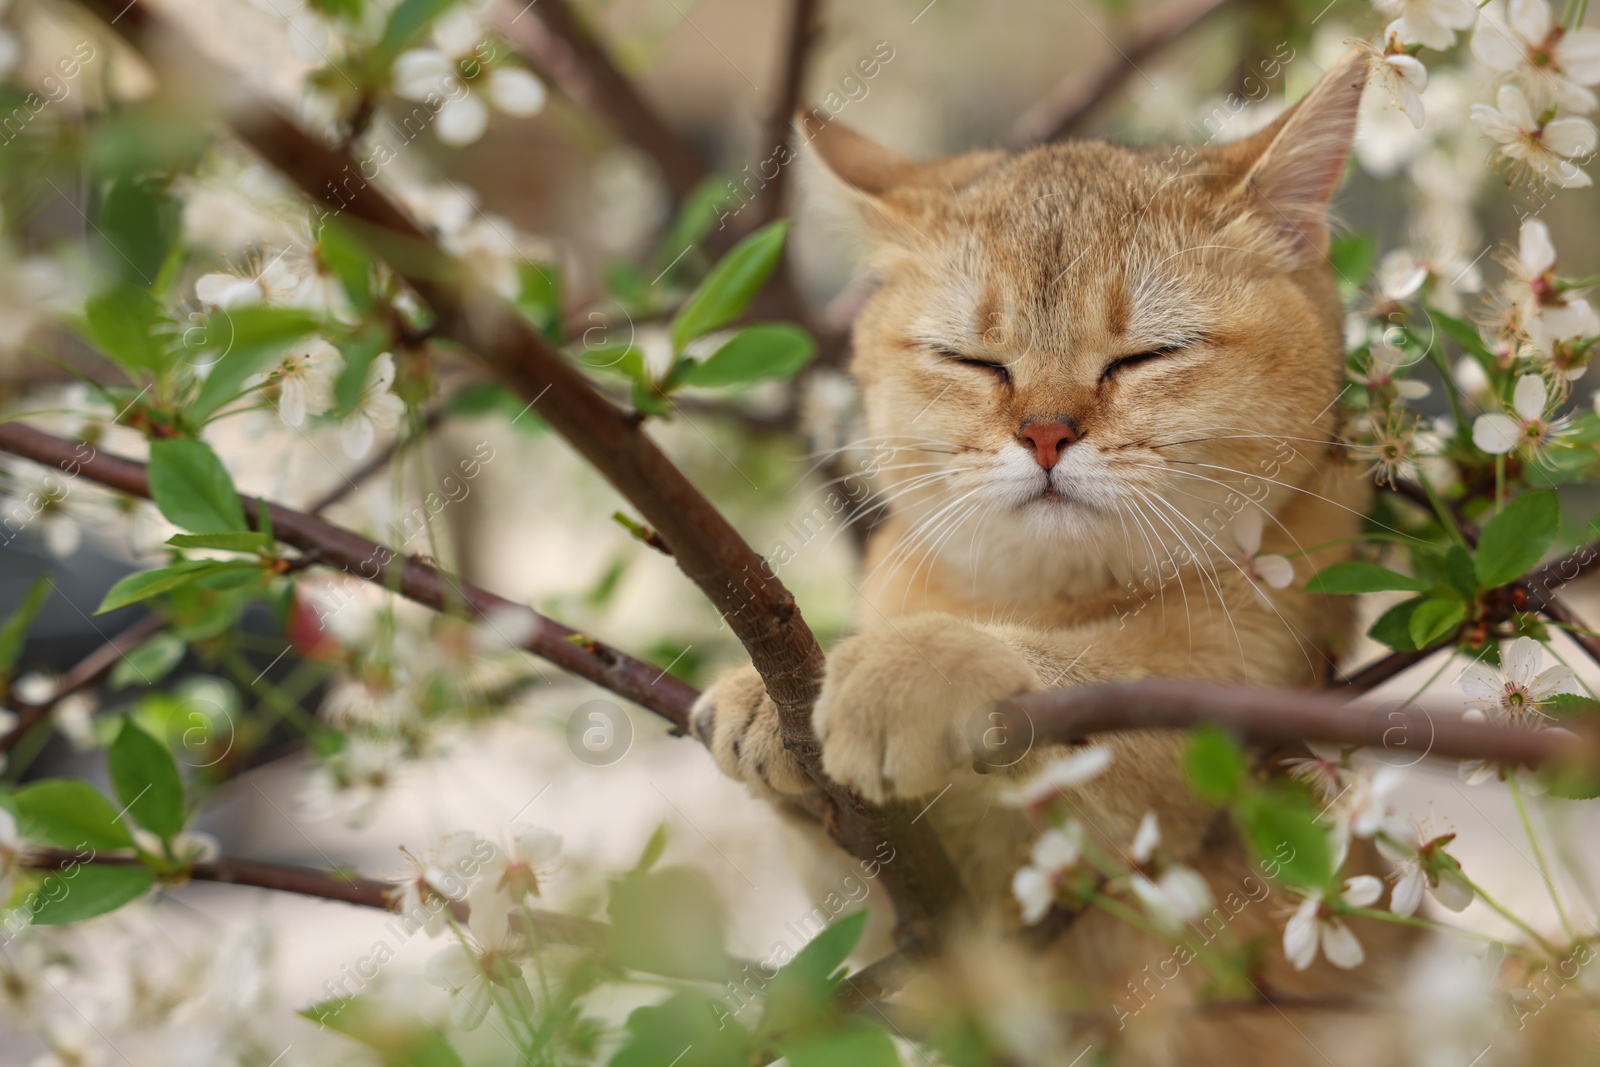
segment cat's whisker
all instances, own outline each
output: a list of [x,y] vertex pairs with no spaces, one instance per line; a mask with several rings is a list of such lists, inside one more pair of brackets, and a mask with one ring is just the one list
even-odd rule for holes
[[1326,496],[1300,486],[1274,479],[1258,473],[1253,474],[1222,466],[1198,461],[1169,460],[1170,463],[1209,468],[1248,479],[1253,478],[1313,497],[1359,518],[1369,521],[1387,531],[1407,537],[1411,537],[1402,531],[1384,524],[1364,513]]
[[1318,666],[1305,650],[1308,643],[1315,648],[1330,667],[1335,664],[1312,642],[1308,642],[1303,633],[1289,621],[1267,595],[1261,591],[1258,583],[1232,555],[1228,553],[1198,526],[1171,503],[1158,495],[1157,499],[1177,516],[1187,522],[1221,554],[1223,558],[1235,568],[1254,591],[1261,593],[1261,599],[1294,637],[1298,649],[1306,661],[1308,668],[1315,672]]
[[[1304,547],[1290,528],[1282,522],[1280,518],[1261,502],[1254,499],[1247,494],[1219,479],[1213,478],[1190,471],[1177,470],[1167,467],[1145,464],[1134,464],[1135,466],[1176,476],[1188,477],[1218,486],[1230,494],[1242,496],[1248,503],[1252,504],[1287,536],[1294,545],[1296,551],[1304,552]],[[1202,496],[1196,499],[1209,499]]]
[[[1189,521],[1184,515],[1158,494],[1149,494],[1135,490],[1171,530],[1189,554],[1201,576],[1203,591],[1208,578],[1217,595],[1218,603],[1233,633],[1236,646],[1240,654],[1241,666],[1248,672],[1245,645],[1220,582],[1220,577],[1213,569],[1208,571],[1209,551],[1204,556],[1174,527],[1161,510],[1162,506],[1182,520]],[[1215,541],[1199,531],[1206,542],[1216,548]],[[1209,606],[1209,594],[1206,600]]]

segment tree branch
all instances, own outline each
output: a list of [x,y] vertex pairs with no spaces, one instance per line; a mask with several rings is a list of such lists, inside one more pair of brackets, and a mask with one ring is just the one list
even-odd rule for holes
[[1070,73],[1015,121],[1010,138],[1011,147],[1024,148],[1065,137],[1101,103],[1119,89],[1144,62],[1226,5],[1220,0],[1169,0],[1119,43],[1111,44],[1115,55],[1105,58],[1095,67]]
[[[820,6],[818,0],[791,0],[780,87],[767,120],[764,137],[759,147],[772,154],[782,146],[790,144],[793,118],[800,105],[809,52],[819,35],[818,19]],[[760,194],[755,225],[763,225],[784,215],[788,166],[779,166]]]
[[523,51],[530,64],[557,82],[574,99],[614,127],[618,133],[654,158],[675,200],[682,200],[709,175],[699,155],[679,137],[637,90],[632,81],[615,66],[603,45],[564,0],[542,0],[530,5],[509,1],[501,6],[497,22],[502,32]]
[[[644,433],[640,419],[613,406],[507,302],[478,284],[385,195],[362,177],[362,165],[310,137],[271,107],[257,102],[248,108],[237,104],[227,118],[236,135],[341,223],[413,288],[436,317],[437,332],[474,354],[523,398],[637,508],[645,522],[661,533],[682,571],[702,589],[743,644],[776,706],[785,747],[816,782],[829,808],[823,820],[836,842],[857,859],[869,859],[887,843],[901,859],[885,868],[885,880],[907,938],[936,936],[936,919],[965,902],[964,888],[930,827],[917,824],[909,804],[877,809],[826,778],[821,769],[820,747],[810,727],[810,710],[820,690],[823,654],[789,591],[724,517]],[[239,78],[216,68],[194,44],[145,4],[129,8],[113,0],[79,0],[142,54],[157,76],[205,99],[236,100]],[[438,593],[438,573],[407,560],[405,574]]]
[[0,753],[11,751],[32,728],[47,717],[61,700],[98,683],[109,674],[126,652],[158,633],[166,623],[160,616],[151,614],[139,620],[97,648],[61,677],[49,698],[36,704],[18,703],[13,705],[18,718],[17,724],[0,738]]
[[[694,688],[661,670],[514,602],[464,582],[410,557],[398,560],[389,548],[322,519],[273,504],[266,504],[276,539],[315,557],[319,562],[399,592],[403,596],[443,612],[458,604],[481,616],[502,611],[528,611],[535,619],[534,633],[519,646],[578,676],[583,677],[662,716],[681,732],[686,729],[688,712],[698,693]],[[96,451],[84,459],[80,445],[15,422],[0,424],[0,449],[86,478],[133,496],[150,497],[146,465]],[[258,502],[246,496],[241,500],[251,524],[258,524]],[[102,669],[109,670],[116,653]],[[399,565],[398,582],[392,571]]]
[[1414,705],[1408,710],[1383,707],[1357,709],[1336,693],[1244,689],[1176,679],[1145,680],[1023,695],[999,702],[994,709],[1005,720],[1000,725],[984,720],[985,730],[972,739],[978,756],[1016,755],[1011,738],[1028,747],[1045,742],[1079,743],[1101,733],[1137,729],[1185,729],[1207,724],[1221,726],[1253,744],[1268,746],[1314,741],[1381,749],[1407,756],[1489,760],[1533,766],[1555,763],[1600,767],[1600,737],[1591,730],[1581,735],[1558,729],[1528,730],[1469,721],[1456,712],[1436,714]]

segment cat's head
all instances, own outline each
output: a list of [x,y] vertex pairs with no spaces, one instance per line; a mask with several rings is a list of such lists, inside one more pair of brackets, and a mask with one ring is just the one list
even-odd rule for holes
[[1327,439],[1343,378],[1337,282],[1328,257],[1328,207],[1350,148],[1365,66],[1353,53],[1269,128],[1238,143],[1158,149],[1073,141],[1015,153],[984,151],[922,163],[881,147],[837,123],[810,132],[821,160],[860,204],[882,283],[857,320],[853,366],[896,513],[941,554],[1002,552],[1026,570],[1031,558],[1136,546],[1147,561],[1211,537],[1232,551],[1232,542],[1197,523],[1254,474],[1258,486],[1286,445],[1305,453]]

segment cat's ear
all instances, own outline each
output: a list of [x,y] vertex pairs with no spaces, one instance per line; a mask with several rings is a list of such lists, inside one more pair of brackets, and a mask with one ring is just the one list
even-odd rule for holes
[[1353,49],[1325,74],[1312,91],[1266,129],[1228,148],[1243,173],[1242,190],[1260,204],[1259,214],[1286,241],[1292,268],[1325,262],[1329,241],[1328,205],[1338,185],[1354,139],[1359,103],[1367,75],[1367,56]]
[[795,122],[800,141],[811,149],[814,157],[833,177],[857,195],[877,200],[898,187],[915,182],[922,164],[899,152],[876,143],[848,126],[825,117],[818,109],[797,111]]

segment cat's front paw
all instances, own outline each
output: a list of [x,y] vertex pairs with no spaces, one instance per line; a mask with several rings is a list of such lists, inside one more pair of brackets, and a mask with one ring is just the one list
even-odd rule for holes
[[814,710],[813,727],[822,745],[823,767],[828,776],[880,804],[891,797],[916,797],[939,791],[955,768],[970,765],[973,754],[967,734],[973,716],[983,705],[1039,687],[1034,670],[1018,652],[980,628],[950,615],[927,613],[889,620],[839,645],[828,657],[822,693]]
[[804,793],[816,786],[783,746],[776,706],[772,702],[758,673],[749,666],[728,671],[701,694],[690,712],[690,732],[709,749],[720,769],[728,776],[744,782],[760,795]]

